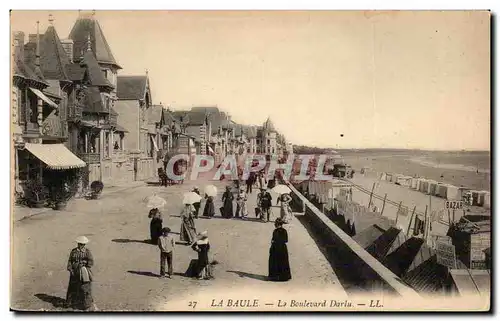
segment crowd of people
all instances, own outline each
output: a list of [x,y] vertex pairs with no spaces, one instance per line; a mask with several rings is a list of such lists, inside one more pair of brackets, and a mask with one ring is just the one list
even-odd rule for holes
[[[270,222],[272,213],[272,198],[270,190],[275,184],[275,180],[271,180],[268,184],[261,172],[245,182],[246,188],[236,183],[237,192],[233,193],[231,187],[227,186],[221,198],[222,204],[220,211],[221,217],[226,219],[235,218],[245,219],[249,216],[248,203],[248,195],[253,193],[252,186],[257,183],[260,190],[257,196],[257,204],[255,204],[255,214],[262,222]],[[81,236],[76,239],[77,247],[71,251],[67,266],[70,276],[66,300],[67,307],[85,310],[95,309],[92,294],[91,284],[93,279],[91,269],[94,264],[94,260],[90,250],[85,246],[89,241],[85,236]],[[207,231],[197,232],[195,221],[199,216],[202,201],[191,204],[184,204],[181,213],[180,241],[189,246],[197,253],[197,259],[191,260],[185,275],[199,279],[213,279],[212,265],[217,262],[209,262],[210,244]],[[268,277],[270,281],[286,281],[291,279],[291,275],[287,249],[288,235],[283,226],[291,221],[293,216],[289,204],[292,199],[287,193],[279,195],[276,205],[281,204],[280,217],[276,218],[269,253]],[[158,246],[160,253],[160,278],[171,278],[173,274],[174,251],[176,244],[169,227],[163,227],[163,220],[161,211],[157,208],[152,208],[147,215],[150,220],[150,242]],[[214,196],[204,195],[205,204],[202,215],[206,218],[213,218],[215,214]],[[200,196],[199,190],[196,186],[192,191]],[[234,212],[233,201],[237,204]]]

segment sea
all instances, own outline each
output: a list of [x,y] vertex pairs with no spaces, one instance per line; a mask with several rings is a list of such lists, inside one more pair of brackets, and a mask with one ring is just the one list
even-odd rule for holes
[[355,170],[359,170],[364,167],[377,172],[386,172],[402,174],[409,176],[414,176],[421,177],[475,190],[483,190],[490,191],[491,179],[491,153],[488,151],[437,151],[403,150],[365,149],[357,150],[337,150],[344,160],[346,164],[351,165]]

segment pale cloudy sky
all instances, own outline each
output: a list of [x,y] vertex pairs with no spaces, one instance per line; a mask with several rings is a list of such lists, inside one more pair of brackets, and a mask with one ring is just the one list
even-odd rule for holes
[[[490,149],[490,18],[488,12],[354,12],[312,11],[281,12],[119,11],[97,11],[96,16],[117,61],[123,68],[120,75],[143,74],[148,68],[154,102],[181,109],[196,105],[216,105],[232,114],[235,121],[251,124],[261,124],[269,115],[279,130],[293,143],[344,148],[382,147],[444,149]],[[41,22],[41,33],[48,27],[48,11],[13,11],[11,17],[12,30],[36,33],[36,20]],[[51,11],[60,38],[66,38],[78,16],[78,12]]]

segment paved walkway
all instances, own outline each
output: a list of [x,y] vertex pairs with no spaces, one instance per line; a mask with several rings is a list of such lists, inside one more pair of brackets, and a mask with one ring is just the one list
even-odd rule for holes
[[[169,202],[164,210],[164,225],[169,226],[175,234],[179,232],[182,195],[196,184],[202,189],[207,182],[185,182],[184,184],[165,188],[141,186],[106,195],[97,201],[77,200],[70,205],[66,211],[53,211],[14,223],[13,233],[12,290],[12,307],[18,309],[61,309],[59,306],[66,294],[68,274],[65,268],[69,252],[74,245],[73,241],[77,235],[87,235],[91,241],[88,246],[94,255],[95,260],[93,292],[97,305],[101,310],[189,310],[188,302],[196,298],[198,305],[197,310],[207,309],[213,299],[227,299],[231,292],[232,298],[250,299],[251,293],[261,296],[269,295],[276,300],[285,296],[295,295],[299,299],[309,291],[316,293],[327,293],[330,298],[343,300],[346,295],[330,265],[306,230],[297,219],[285,227],[289,233],[289,253],[293,280],[285,283],[266,282],[269,246],[274,224],[249,220],[213,218],[195,220],[198,231],[208,230],[211,246],[211,257],[219,262],[215,267],[215,280],[208,281],[191,279],[183,276],[190,260],[197,256],[188,246],[177,245],[174,258],[174,278],[165,280],[158,279],[159,265],[159,253],[157,247],[144,242],[149,236],[149,222],[147,211],[141,200],[156,191]],[[251,217],[256,201],[256,190],[248,201]],[[215,182],[221,192],[227,182]],[[279,216],[279,207],[273,209],[273,217]],[[217,210],[221,204],[219,194],[215,204]]]

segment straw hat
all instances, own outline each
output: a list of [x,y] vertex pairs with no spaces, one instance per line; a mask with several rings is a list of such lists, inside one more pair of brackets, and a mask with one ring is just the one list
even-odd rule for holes
[[208,232],[206,231],[204,231],[200,233],[199,236],[201,239],[207,238],[208,236]]
[[83,236],[78,236],[80,237],[77,237],[75,241],[79,244],[87,244],[89,241],[87,237]]

